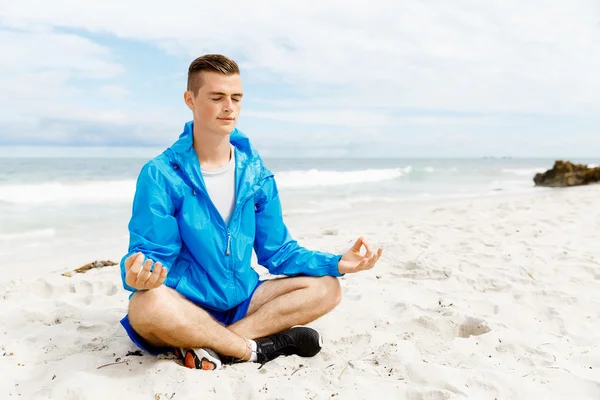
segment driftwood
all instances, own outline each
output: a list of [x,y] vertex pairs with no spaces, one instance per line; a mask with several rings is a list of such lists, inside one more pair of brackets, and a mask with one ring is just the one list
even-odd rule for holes
[[102,268],[104,267],[117,265],[119,264],[109,260],[105,260],[107,261],[95,261],[84,265],[72,271],[66,272],[61,275],[68,277],[74,276],[73,275],[73,274],[78,273],[84,273],[89,270],[97,268]]

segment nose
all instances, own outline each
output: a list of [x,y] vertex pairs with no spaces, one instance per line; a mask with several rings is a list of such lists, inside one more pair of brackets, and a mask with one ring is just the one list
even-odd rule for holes
[[224,111],[227,112],[231,112],[233,109],[233,100],[229,98],[228,98],[225,103],[224,106]]

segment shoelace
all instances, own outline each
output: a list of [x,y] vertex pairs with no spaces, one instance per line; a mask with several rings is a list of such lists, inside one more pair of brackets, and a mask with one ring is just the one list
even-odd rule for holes
[[294,341],[289,335],[285,334],[276,334],[267,337],[266,339],[270,340],[271,343],[266,342],[261,342],[259,346],[257,346],[257,361],[263,365],[267,362],[279,356],[284,355],[290,355],[282,350],[287,347],[296,345]]

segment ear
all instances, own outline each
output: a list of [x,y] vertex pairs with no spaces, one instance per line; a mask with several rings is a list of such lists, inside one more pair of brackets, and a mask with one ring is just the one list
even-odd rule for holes
[[192,92],[190,91],[185,91],[184,94],[184,101],[190,110],[193,110],[194,108],[194,97]]

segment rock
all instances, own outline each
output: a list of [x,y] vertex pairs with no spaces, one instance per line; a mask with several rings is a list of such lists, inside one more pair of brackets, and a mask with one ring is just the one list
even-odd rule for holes
[[75,273],[83,273],[91,269],[98,268],[102,268],[102,267],[118,265],[118,264],[112,261],[108,260],[104,261],[95,261],[82,266],[72,271],[61,274],[64,276],[70,277]]
[[533,179],[536,186],[555,187],[564,187],[584,185],[600,182],[600,167],[591,168],[584,164],[574,164],[568,161],[556,160],[553,168],[543,173],[537,173]]

